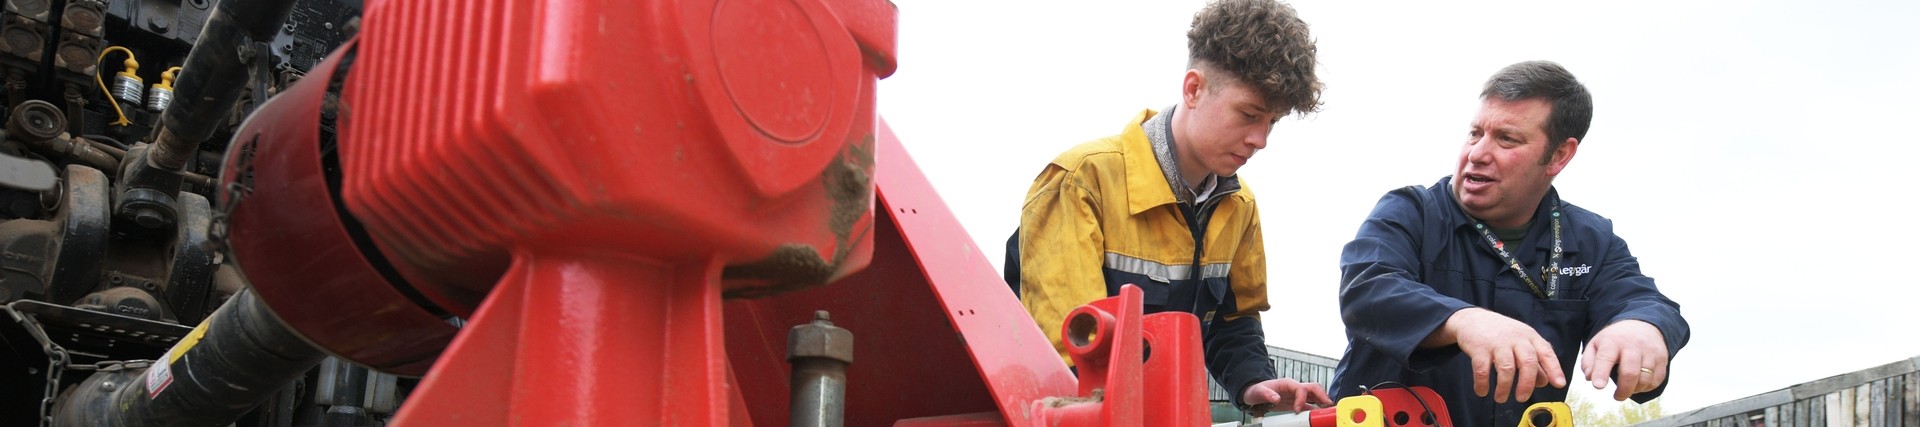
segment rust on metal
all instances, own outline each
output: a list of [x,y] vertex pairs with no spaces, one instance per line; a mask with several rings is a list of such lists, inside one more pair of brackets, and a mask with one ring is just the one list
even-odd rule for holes
[[835,243],[832,258],[823,257],[817,248],[803,243],[784,243],[769,255],[753,262],[727,266],[722,273],[723,280],[744,284],[731,287],[722,294],[724,298],[759,298],[809,288],[827,283],[840,268],[856,243],[871,233],[872,222],[860,220],[870,217],[873,196],[874,136],[868,133],[849,143],[839,156],[823,171],[821,180],[831,207],[828,228],[834,235]]
[[723,292],[723,298],[759,298],[823,284],[833,274],[834,268],[812,246],[789,243],[782,245],[771,254],[755,262],[725,267],[721,276],[729,281],[741,281],[748,284],[731,288]]

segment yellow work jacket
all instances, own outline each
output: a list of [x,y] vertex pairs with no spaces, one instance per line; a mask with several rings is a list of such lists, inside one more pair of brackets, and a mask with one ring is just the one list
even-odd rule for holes
[[1060,336],[1065,315],[1080,305],[1117,294],[1122,285],[1133,284],[1144,290],[1144,312],[1187,311],[1200,318],[1208,369],[1238,405],[1241,391],[1248,385],[1275,377],[1267,358],[1259,314],[1268,308],[1263,240],[1253,193],[1232,177],[1219,177],[1213,195],[1197,206],[1178,202],[1142,127],[1156,112],[1147,109],[1132,119],[1121,134],[1083,143],[1056,157],[1033,182],[1025,200],[1017,240],[1017,287],[1021,301],[1064,359],[1066,354]]

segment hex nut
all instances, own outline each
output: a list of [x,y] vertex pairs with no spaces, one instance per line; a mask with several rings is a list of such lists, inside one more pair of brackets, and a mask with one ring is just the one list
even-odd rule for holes
[[788,361],[803,358],[825,358],[851,364],[853,356],[853,336],[850,331],[834,326],[825,311],[816,311],[815,320],[807,324],[794,326],[789,333]]

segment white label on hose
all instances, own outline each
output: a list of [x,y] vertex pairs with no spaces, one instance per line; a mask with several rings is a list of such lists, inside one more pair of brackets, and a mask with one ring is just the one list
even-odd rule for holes
[[147,393],[150,400],[156,398],[158,394],[170,385],[174,381],[170,371],[170,364],[165,360],[159,360],[149,369],[145,376]]

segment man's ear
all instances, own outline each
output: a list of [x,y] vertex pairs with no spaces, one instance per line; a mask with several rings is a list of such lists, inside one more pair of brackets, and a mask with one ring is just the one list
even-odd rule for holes
[[1203,71],[1197,68],[1190,68],[1184,75],[1182,87],[1182,101],[1181,108],[1190,110],[1196,108],[1201,96],[1206,89],[1207,85],[1206,77]]
[[1553,153],[1546,172],[1547,176],[1551,177],[1556,176],[1561,172],[1576,154],[1580,142],[1578,139],[1569,137]]

